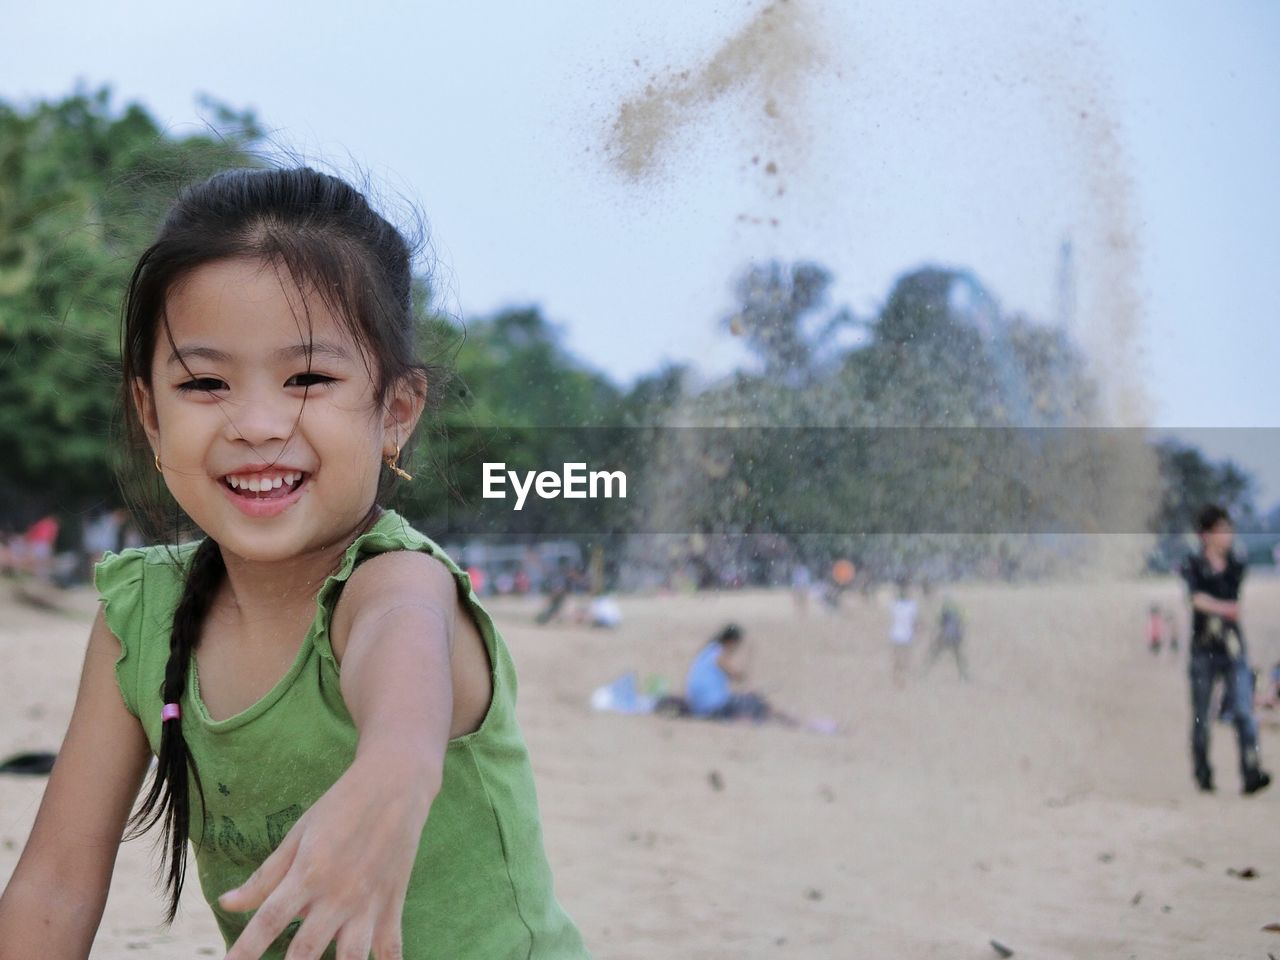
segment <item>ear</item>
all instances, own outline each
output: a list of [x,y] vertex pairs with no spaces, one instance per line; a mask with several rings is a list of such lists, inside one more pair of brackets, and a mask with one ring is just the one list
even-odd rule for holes
[[132,397],[135,409],[139,420],[142,425],[153,451],[158,454],[159,446],[159,431],[158,418],[152,392],[150,388],[141,377],[135,377],[132,386]]
[[413,373],[401,379],[391,390],[385,402],[383,423],[384,437],[384,448],[389,454],[396,444],[403,445],[412,434],[421,415],[425,404],[427,385],[425,376],[420,373]]

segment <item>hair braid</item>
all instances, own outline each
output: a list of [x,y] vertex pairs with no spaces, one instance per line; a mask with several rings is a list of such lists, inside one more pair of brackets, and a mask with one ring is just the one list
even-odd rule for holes
[[[182,720],[163,722],[157,764],[149,790],[141,805],[131,818],[131,836],[139,835],[161,821],[168,868],[167,886],[170,896],[165,922],[171,923],[175,917],[185,876],[190,820],[189,774],[194,781],[203,812],[204,794],[196,766],[189,754],[182,729]],[[179,703],[184,690],[190,661],[199,640],[200,629],[225,568],[218,545],[207,537],[195,550],[186,579],[183,594],[173,616],[169,653],[162,692],[162,703]]]

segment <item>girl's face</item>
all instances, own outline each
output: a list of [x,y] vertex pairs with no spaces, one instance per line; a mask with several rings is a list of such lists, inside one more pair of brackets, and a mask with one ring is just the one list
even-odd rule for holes
[[304,296],[288,275],[258,260],[235,259],[198,267],[174,288],[165,300],[169,335],[161,329],[152,361],[150,387],[138,380],[133,387],[139,413],[170,490],[183,509],[222,549],[246,560],[269,562],[290,559],[346,541],[366,518],[374,502],[382,459],[407,439],[422,408],[410,390],[392,391],[383,407],[378,404],[370,372],[374,368],[319,296]]

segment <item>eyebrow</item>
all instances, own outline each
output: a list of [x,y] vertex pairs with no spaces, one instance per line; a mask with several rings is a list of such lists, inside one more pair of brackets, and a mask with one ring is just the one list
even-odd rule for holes
[[[310,344],[300,343],[279,349],[269,356],[272,361],[284,361],[320,357],[333,360],[347,361],[351,359],[349,352],[340,346],[323,341],[316,341]],[[218,363],[230,363],[233,359],[232,355],[209,346],[196,345],[174,349],[168,359],[167,364],[184,363],[197,359]]]

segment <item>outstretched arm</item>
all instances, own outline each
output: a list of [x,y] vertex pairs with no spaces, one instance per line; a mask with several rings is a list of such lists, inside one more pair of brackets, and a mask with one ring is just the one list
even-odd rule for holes
[[341,664],[342,693],[360,734],[353,765],[301,819],[248,882],[220,898],[226,910],[259,910],[227,956],[227,960],[256,960],[295,917],[306,917],[287,953],[289,960],[313,960],[336,939],[339,957],[401,957],[401,913],[420,838],[432,802],[440,787],[448,738],[475,729],[488,706],[491,679],[482,640],[460,604],[453,576],[440,562],[424,554],[397,551],[367,560],[352,577],[335,612],[330,638]]
[[91,632],[75,708],[25,849],[0,900],[0,960],[24,960],[35,957],[51,960],[81,960],[88,957],[102,915],[123,830],[146,771],[150,753],[142,728],[124,705],[115,681],[114,665],[122,650],[100,611]]

